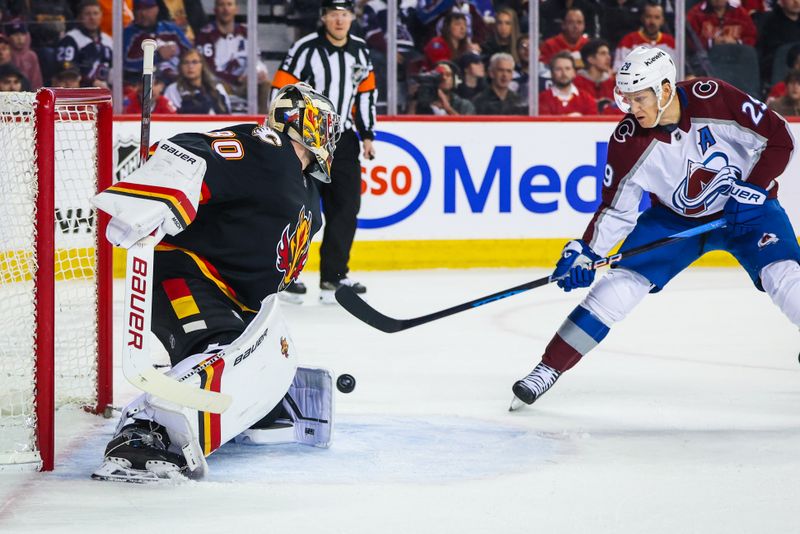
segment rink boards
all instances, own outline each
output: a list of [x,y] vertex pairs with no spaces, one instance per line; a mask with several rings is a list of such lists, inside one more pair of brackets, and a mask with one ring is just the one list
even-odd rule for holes
[[[572,119],[560,121],[520,118],[489,121],[475,117],[459,119],[411,120],[404,118],[385,118],[378,123],[375,145],[377,156],[373,161],[362,161],[362,205],[351,265],[356,270],[380,269],[548,266],[557,256],[566,238],[581,235],[597,206],[604,173],[608,140],[616,125],[615,121]],[[139,128],[137,117],[125,116],[114,120],[116,178],[123,178],[134,168],[138,150]],[[211,120],[206,116],[153,121],[151,129],[151,141],[186,131],[206,131],[241,122],[256,121],[261,117],[222,117]],[[796,229],[800,226],[800,163],[795,157],[781,180],[780,198]],[[704,265],[735,265],[728,254],[710,254],[699,262]],[[317,268],[316,247],[306,269]],[[789,125],[796,138],[800,137],[800,122]]]

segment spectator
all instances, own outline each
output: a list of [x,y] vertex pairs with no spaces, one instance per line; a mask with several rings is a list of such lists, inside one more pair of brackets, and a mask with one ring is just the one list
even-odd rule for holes
[[624,36],[618,43],[615,54],[614,67],[615,72],[622,66],[624,58],[635,48],[642,45],[659,48],[668,53],[675,62],[677,58],[675,40],[672,35],[661,31],[665,21],[663,7],[656,3],[646,3],[642,11],[641,18],[641,28]]
[[484,115],[517,115],[526,113],[524,104],[518,95],[509,87],[512,80],[514,68],[514,60],[510,54],[502,53],[496,53],[490,60],[489,69],[490,85],[483,91],[476,96],[473,102],[477,114]]
[[158,21],[158,8],[155,0],[134,0],[134,22],[123,30],[123,39],[124,77],[127,83],[136,84],[141,75],[142,63],[142,55],[141,44],[144,39],[155,39],[158,44],[155,60],[157,69],[161,71],[174,80],[178,75],[177,71],[180,55],[193,47],[181,30],[173,23],[165,21]]
[[68,32],[58,45],[57,58],[61,65],[61,70],[77,67],[82,77],[81,86],[88,87],[108,87],[112,60],[112,50],[113,44],[110,36],[101,32],[102,12],[98,0],[82,0],[77,8],[78,16],[78,26]]
[[[247,104],[247,26],[234,22],[238,11],[237,0],[215,0],[214,7],[215,21],[207,25],[197,34],[196,47],[205,57],[206,63],[217,78],[225,84],[226,91],[230,94],[233,110],[237,112],[245,112]],[[271,86],[266,66],[259,61],[256,66],[257,80],[257,94],[258,112],[264,115],[267,111]]]
[[462,82],[456,87],[456,92],[460,97],[471,101],[475,96],[486,88],[486,71],[485,66],[480,56],[472,51],[463,55],[459,60],[459,64],[462,74]]
[[598,108],[596,100],[587,92],[581,92],[573,82],[576,77],[575,60],[569,52],[563,51],[555,55],[552,59],[550,65],[552,76],[552,86],[539,94],[539,113],[543,115],[562,115],[571,116],[594,115],[598,114]]
[[51,82],[51,86],[55,87],[70,88],[80,88],[82,77],[77,68],[72,67],[53,75]]
[[[549,38],[557,35],[560,29],[562,30],[568,14],[572,9],[579,9],[584,17],[584,28],[588,34],[594,37],[598,35],[599,26],[598,22],[602,8],[600,4],[594,0],[546,0],[540,4],[540,13],[541,29],[543,38]],[[546,63],[550,63],[547,59]]]
[[474,105],[468,100],[462,98],[454,91],[458,69],[456,65],[446,59],[435,66],[434,72],[438,74],[440,79],[436,92],[428,91],[434,94],[423,94],[418,88],[415,95],[411,97],[408,110],[408,114],[433,115],[443,116],[448,115],[471,115],[475,113]]
[[[154,114],[174,114],[178,112],[172,102],[164,96],[165,82],[164,76],[157,72],[153,79],[151,105],[151,112]],[[124,102],[124,113],[140,115],[142,111],[141,98],[142,83],[137,86],[131,86],[125,95]]]
[[0,92],[18,92],[27,90],[28,82],[15,66],[9,62],[9,63],[0,64]]
[[181,54],[180,58],[178,79],[166,88],[164,93],[179,114],[229,114],[231,110],[228,96],[222,84],[215,81],[202,56],[196,49],[189,49]]
[[[113,20],[114,20],[112,8],[114,7],[114,0],[99,0],[101,8],[102,14],[100,31],[109,35],[113,35]],[[133,19],[132,0],[123,0],[122,5],[122,22],[123,28],[129,25]]]
[[786,94],[768,104],[769,108],[784,116],[800,116],[800,70],[794,69],[789,72],[784,80],[786,88]]
[[757,47],[761,62],[761,75],[767,81],[771,80],[774,57],[776,51],[781,45],[792,42],[800,41],[800,0],[778,0],[774,10],[766,16],[759,38]]
[[569,8],[564,16],[561,33],[543,42],[540,47],[540,57],[539,61],[545,64],[550,64],[552,58],[558,53],[562,51],[566,51],[571,52],[576,64],[581,69],[583,66],[580,56],[580,49],[590,40],[584,32],[585,28],[584,14],[579,8]]
[[445,17],[441,35],[433,38],[425,46],[424,51],[428,64],[431,67],[440,61],[445,60],[457,61],[459,57],[470,51],[479,52],[480,48],[471,43],[467,34],[467,21],[465,15],[460,12],[455,11],[448,13]]
[[3,66],[11,64],[13,65],[13,58],[12,51],[9,40],[4,34],[0,34],[0,66]]
[[707,0],[689,9],[686,21],[699,38],[703,47],[707,49],[720,44],[742,44],[754,46],[756,42],[757,34],[756,28],[746,10],[740,7],[734,7],[726,0]]
[[626,34],[637,31],[641,24],[642,6],[639,0],[602,0],[602,23],[600,35],[610,43],[619,43]]
[[39,63],[38,57],[30,48],[31,38],[26,25],[23,20],[19,18],[14,18],[5,27],[5,32],[8,37],[12,55],[12,61],[22,75],[26,77],[29,81],[31,90],[36,90],[43,86],[42,74]]
[[208,23],[208,18],[203,7],[201,0],[157,0],[159,9],[158,19],[171,22],[178,26],[190,42],[195,42],[195,35]]
[[58,42],[66,31],[66,24],[74,19],[69,0],[27,0],[23,3],[27,6],[23,13],[30,27],[30,31],[33,49],[50,48],[53,52]]
[[573,81],[574,86],[583,94],[592,96],[597,102],[597,111],[602,112],[605,108],[614,103],[615,78],[611,66],[611,59],[610,46],[604,39],[592,39],[580,50],[584,65],[584,69],[579,70]]
[[[787,72],[796,69],[800,69],[800,44],[797,44],[789,49],[786,59],[786,64],[788,68]],[[768,104],[772,101],[778,99],[786,94],[786,84],[784,80],[777,83],[770,89],[766,102]]]
[[[480,12],[476,2],[465,0],[419,0],[415,14],[422,27],[420,31],[422,38],[416,42],[427,42],[434,37],[443,33],[443,29],[446,22],[447,15],[454,12],[464,15],[466,22],[468,39],[476,43],[483,43],[488,37],[488,29],[483,16]],[[488,6],[492,4],[487,2]]]
[[529,83],[529,39],[528,35],[521,35],[517,43],[517,56],[519,60],[515,67],[514,75],[511,87],[520,97],[525,103],[528,99]]
[[517,54],[517,44],[520,32],[516,11],[508,7],[500,7],[497,12],[494,28],[490,34],[488,40],[481,45],[482,54],[486,62],[496,53],[503,52],[510,54],[514,58],[515,64],[519,64],[519,58]]

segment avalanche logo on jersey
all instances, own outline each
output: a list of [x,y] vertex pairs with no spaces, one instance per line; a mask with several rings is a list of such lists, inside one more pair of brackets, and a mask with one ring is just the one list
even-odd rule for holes
[[759,239],[758,246],[759,249],[762,249],[767,246],[778,242],[779,238],[773,233],[764,233],[762,237]]
[[287,224],[276,247],[276,267],[283,275],[278,287],[277,291],[283,290],[296,280],[306,263],[310,246],[310,242],[312,223],[312,213],[302,206],[298,215],[298,221],[294,231],[290,233],[291,224]]
[[723,152],[715,152],[702,162],[695,162],[689,159],[686,177],[681,182],[673,193],[672,202],[677,211],[688,216],[697,216],[707,212],[720,197],[728,194],[733,181],[741,178],[741,170],[735,166],[729,165],[728,158]]

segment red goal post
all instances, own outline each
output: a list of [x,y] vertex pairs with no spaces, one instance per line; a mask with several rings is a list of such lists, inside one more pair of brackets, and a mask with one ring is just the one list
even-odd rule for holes
[[43,88],[36,93],[0,93],[0,143],[5,153],[0,169],[3,209],[0,218],[0,302],[0,377],[0,467],[54,469],[55,408],[74,404],[94,413],[104,413],[112,404],[112,250],[104,238],[108,217],[93,210],[89,201],[93,194],[111,185],[113,172],[111,92],[105,88],[58,89]]

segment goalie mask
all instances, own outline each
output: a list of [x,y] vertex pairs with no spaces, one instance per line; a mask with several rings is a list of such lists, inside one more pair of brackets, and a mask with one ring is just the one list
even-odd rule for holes
[[[616,85],[614,91],[615,100],[619,108],[625,113],[629,113],[631,108],[627,95],[647,89],[653,89],[657,100],[658,113],[653,127],[657,126],[664,112],[669,106],[674,98],[676,91],[676,67],[668,53],[660,49],[644,46],[639,46],[630,52],[625,58],[616,76]],[[672,90],[669,100],[661,107],[664,80],[668,82]]]
[[292,139],[302,144],[314,155],[315,161],[306,172],[323,183],[330,183],[331,165],[336,144],[340,135],[339,126],[339,118],[330,100],[304,83],[288,84],[280,90],[272,102],[267,119],[267,125],[274,130],[286,133]]

